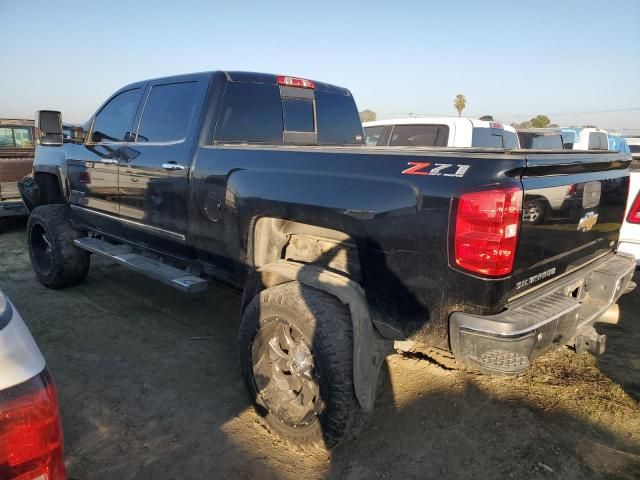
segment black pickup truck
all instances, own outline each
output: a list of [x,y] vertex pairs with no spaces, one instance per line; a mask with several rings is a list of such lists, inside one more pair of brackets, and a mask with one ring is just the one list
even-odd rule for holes
[[[579,351],[602,352],[605,339],[592,328],[596,322],[617,323],[616,299],[633,287],[634,258],[615,251],[627,195],[629,155],[602,152],[384,147],[365,147],[356,105],[349,90],[300,78],[244,72],[209,72],[140,82],[126,86],[109,98],[84,127],[63,139],[60,112],[41,111],[38,120],[41,144],[37,149],[33,175],[21,181],[21,193],[30,211],[28,242],[33,267],[40,282],[50,288],[68,287],[86,279],[91,254],[102,255],[186,292],[201,292],[211,277],[244,289],[239,343],[241,367],[251,396],[270,429],[294,443],[333,445],[348,435],[360,412],[372,411],[379,368],[396,340],[410,339],[453,352],[460,363],[487,373],[518,374],[544,353],[567,344]],[[580,214],[564,221],[522,223],[522,206],[529,197],[541,198],[558,188],[574,197]]]

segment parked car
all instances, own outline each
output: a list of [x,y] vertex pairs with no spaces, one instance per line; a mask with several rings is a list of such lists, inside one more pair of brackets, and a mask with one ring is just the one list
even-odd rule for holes
[[0,119],[0,218],[12,216],[27,215],[18,190],[17,182],[31,171],[35,151],[34,132],[34,122],[30,120]]
[[589,127],[571,127],[569,128],[561,128],[563,139],[565,149],[580,150],[608,150],[609,146],[608,136],[606,131],[601,129]]
[[15,308],[0,290],[0,478],[4,480],[40,479],[45,480],[66,480],[66,472],[63,456],[63,437],[55,385],[45,367],[45,362],[29,331]]
[[629,146],[630,152],[631,153],[634,160],[640,160],[640,136],[636,136],[638,137],[625,137],[626,142]]
[[515,128],[497,122],[457,117],[433,117],[431,118],[413,118],[382,120],[364,123],[365,143],[369,146],[415,146],[450,147],[519,148],[518,140]]
[[517,132],[519,140],[520,148],[527,149],[564,149],[562,133],[561,129],[549,128],[533,128],[529,129],[518,129]]
[[630,169],[630,185],[627,208],[623,225],[621,229],[620,236],[619,250],[625,252],[629,253],[635,256],[637,264],[640,265],[640,137],[627,137],[626,142],[632,155],[633,160]]
[[[605,152],[571,152],[543,153],[514,151],[518,138],[513,130],[467,122],[469,138],[499,137],[491,149],[364,147],[357,107],[348,89],[300,78],[256,73],[217,71],[138,82],[120,89],[98,109],[80,138],[63,144],[60,112],[41,112],[37,118],[44,135],[37,149],[33,175],[21,181],[21,191],[31,212],[27,228],[27,243],[34,272],[43,286],[62,289],[85,281],[93,252],[186,292],[203,292],[209,278],[221,279],[244,291],[239,340],[240,363],[249,394],[271,430],[295,444],[332,446],[347,437],[359,413],[373,411],[378,373],[395,340],[409,339],[451,351],[462,364],[486,373],[519,374],[538,356],[567,344],[582,352],[602,353],[605,339],[594,330],[595,322],[617,322],[615,302],[630,286],[635,260],[615,250],[628,187],[628,155]],[[574,183],[584,192],[576,221],[537,225],[520,221],[530,194]]]
[[607,133],[608,141],[608,150],[613,151],[624,153],[631,153],[629,145],[626,138],[619,133],[610,131]]

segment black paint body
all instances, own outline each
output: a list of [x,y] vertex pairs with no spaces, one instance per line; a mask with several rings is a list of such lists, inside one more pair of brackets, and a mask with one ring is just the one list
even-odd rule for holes
[[[456,310],[489,315],[503,310],[509,299],[537,285],[517,289],[518,281],[555,268],[553,278],[615,248],[626,201],[629,157],[619,153],[555,152],[388,147],[219,144],[213,141],[223,91],[234,81],[277,83],[273,75],[212,72],[178,78],[199,83],[199,108],[184,141],[169,145],[129,142],[108,144],[66,143],[61,147],[40,147],[38,156],[44,159],[47,150],[64,151],[70,191],[69,203],[85,208],[73,210],[73,221],[81,226],[188,262],[196,262],[242,288],[253,261],[252,240],[254,223],[261,217],[289,219],[347,233],[358,246],[363,286],[375,318],[402,332],[403,336],[448,349],[448,318]],[[451,267],[449,230],[452,199],[466,189],[523,186],[526,200],[566,189],[562,215],[549,214],[540,224],[521,224],[514,274],[502,279],[483,279]],[[452,165],[445,172],[453,173],[461,165],[470,166],[463,176],[406,175],[409,162]],[[585,183],[601,181],[602,196],[598,206],[583,208],[580,196]],[[588,211],[600,215],[596,227],[586,232],[577,231],[578,222]],[[317,83],[316,91],[343,91],[356,119],[357,109],[348,91]],[[185,171],[166,171],[160,166],[168,161],[186,165]],[[146,92],[155,83],[177,80],[162,79],[134,85]],[[142,99],[132,124],[132,132],[144,106]],[[112,158],[117,161],[105,165],[104,158]]]

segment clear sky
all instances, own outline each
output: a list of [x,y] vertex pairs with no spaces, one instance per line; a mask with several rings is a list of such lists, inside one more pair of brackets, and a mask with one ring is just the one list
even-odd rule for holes
[[373,109],[381,117],[404,116],[408,113],[454,115],[453,98],[460,92],[469,100],[464,115],[492,114],[504,122],[523,121],[539,113],[562,125],[595,124],[604,128],[640,129],[640,0],[594,1],[437,0],[368,2],[277,0],[259,2],[178,0],[80,1],[34,1],[0,0],[0,116],[32,116],[36,109],[60,109],[66,122],[85,121],[105,98],[125,83],[169,74],[218,69],[250,70],[295,75],[349,87],[361,109]]

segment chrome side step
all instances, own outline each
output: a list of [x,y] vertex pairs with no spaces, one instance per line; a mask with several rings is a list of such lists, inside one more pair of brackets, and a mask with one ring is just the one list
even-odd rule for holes
[[206,280],[180,269],[165,264],[159,261],[133,252],[131,247],[123,244],[115,245],[96,238],[87,237],[74,240],[75,245],[80,248],[112,260],[133,270],[185,292],[190,293],[196,293],[201,292],[207,289],[208,285]]

